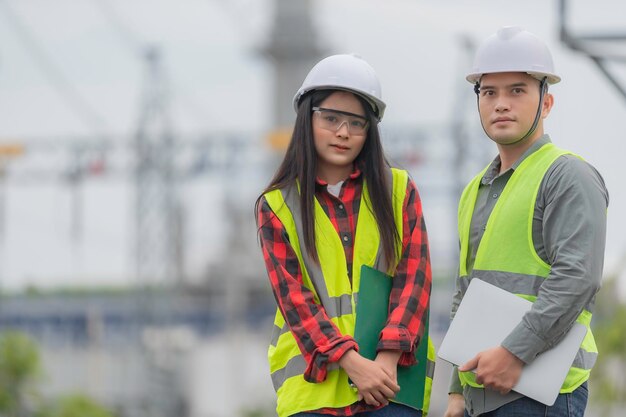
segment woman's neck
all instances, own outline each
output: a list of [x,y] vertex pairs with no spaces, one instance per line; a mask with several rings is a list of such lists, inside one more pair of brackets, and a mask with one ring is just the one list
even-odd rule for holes
[[345,180],[352,174],[353,170],[353,166],[348,166],[344,167],[332,167],[332,169],[325,169],[322,167],[318,167],[317,172],[317,177],[329,184],[333,185]]

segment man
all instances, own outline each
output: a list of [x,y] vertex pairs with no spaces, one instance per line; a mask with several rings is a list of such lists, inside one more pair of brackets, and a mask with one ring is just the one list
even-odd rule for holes
[[[533,307],[500,345],[482,352],[453,372],[446,416],[545,416],[583,416],[587,401],[587,379],[597,356],[597,349],[589,326],[594,299],[601,282],[605,241],[608,194],[601,175],[581,158],[554,146],[542,126],[555,102],[547,87],[561,81],[554,71],[552,57],[546,45],[534,35],[518,27],[505,27],[484,41],[477,51],[473,71],[465,78],[475,86],[481,123],[487,136],[496,143],[498,155],[486,169],[475,177],[465,189],[459,205],[459,234],[461,245],[459,273],[452,309],[453,316],[472,278],[479,278],[534,301]],[[588,330],[554,405],[550,407],[511,391],[518,380],[524,365],[531,363],[538,354],[550,348],[562,339],[575,321],[583,323]]]

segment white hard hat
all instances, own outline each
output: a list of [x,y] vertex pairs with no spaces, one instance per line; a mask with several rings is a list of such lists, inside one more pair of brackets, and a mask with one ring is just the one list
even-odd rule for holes
[[352,92],[364,98],[370,105],[379,120],[383,117],[386,105],[382,99],[382,94],[380,82],[373,68],[362,58],[353,54],[341,54],[329,56],[320,61],[310,70],[303,83],[295,95],[293,101],[294,108],[297,112],[299,102],[302,96],[312,90],[337,89]]
[[508,26],[500,29],[484,41],[477,50],[472,71],[465,77],[469,82],[474,83],[478,82],[483,74],[507,72],[524,72],[540,80],[546,77],[548,84],[558,83],[561,79],[554,71],[554,66],[551,54],[545,43],[535,35],[517,26]]

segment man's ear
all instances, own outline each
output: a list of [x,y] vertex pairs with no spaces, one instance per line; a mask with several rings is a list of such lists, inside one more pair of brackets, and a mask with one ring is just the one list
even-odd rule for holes
[[553,95],[549,93],[545,93],[544,97],[543,98],[542,113],[541,117],[545,119],[549,114],[554,104],[554,97]]

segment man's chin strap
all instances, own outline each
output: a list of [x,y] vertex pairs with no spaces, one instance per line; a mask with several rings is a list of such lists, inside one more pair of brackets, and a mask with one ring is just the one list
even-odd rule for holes
[[[540,94],[538,107],[535,118],[533,124],[526,134],[519,139],[514,142],[508,145],[512,145],[522,141],[532,135],[536,129],[540,119],[542,111],[542,107],[543,99],[548,88],[547,77],[544,77],[540,82]],[[477,97],[477,106],[479,106],[480,92],[480,81],[477,81],[474,86],[474,91]],[[488,137],[489,135],[485,128],[481,118],[481,125]],[[480,115],[480,108],[479,113]]]

